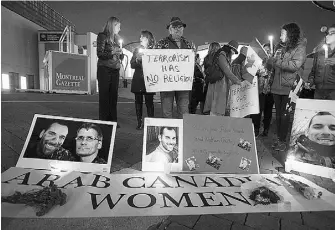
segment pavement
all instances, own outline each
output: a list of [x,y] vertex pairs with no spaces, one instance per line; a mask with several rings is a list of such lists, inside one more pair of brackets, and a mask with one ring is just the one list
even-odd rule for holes
[[[81,230],[85,229],[134,230],[147,230],[147,228],[164,220],[167,224],[166,230],[213,230],[217,229],[224,230],[251,230],[255,229],[272,230],[317,230],[335,230],[335,212],[305,212],[234,214],[175,216],[120,217],[110,218],[38,219],[25,219],[1,218],[1,229],[7,230],[32,229],[46,229],[50,230],[61,229]],[[92,119],[98,119],[98,95],[71,95],[40,93],[14,92],[1,92],[1,172],[15,166],[21,152],[33,118],[34,114],[40,114]],[[142,139],[143,131],[136,130],[136,118],[133,94],[130,91],[130,84],[127,88],[119,88],[118,121],[122,128],[117,129],[111,169],[111,173],[135,173],[141,170],[141,159]],[[260,173],[269,174],[284,170],[283,165],[285,157],[282,153],[274,151],[270,147],[274,139],[274,130],[271,129],[267,138],[256,138],[260,169]],[[335,193],[335,183],[329,179],[296,172],[295,173],[334,193]],[[161,117],[159,95],[155,95],[155,117]],[[147,114],[144,106],[144,116]]]

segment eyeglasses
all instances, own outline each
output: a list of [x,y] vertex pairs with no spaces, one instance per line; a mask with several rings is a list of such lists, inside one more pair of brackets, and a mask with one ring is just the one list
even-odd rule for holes
[[183,29],[184,27],[180,25],[178,26],[172,26],[173,29]]
[[335,31],[330,31],[332,32],[326,32],[326,36],[334,35],[335,33]]
[[99,140],[99,138],[94,137],[90,136],[84,137],[86,136],[79,136],[74,139],[78,141],[79,141],[83,142],[82,141],[86,140],[88,142],[93,142],[95,140]]

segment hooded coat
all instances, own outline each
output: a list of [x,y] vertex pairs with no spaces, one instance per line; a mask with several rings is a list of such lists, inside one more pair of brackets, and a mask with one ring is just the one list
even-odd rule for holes
[[288,95],[294,83],[297,74],[303,77],[304,64],[306,60],[306,52],[307,38],[301,38],[295,47],[291,49],[283,48],[281,56],[279,59],[271,58],[268,63],[270,67],[270,69],[273,68],[274,72],[273,85],[272,83],[271,91],[273,94],[284,95]]

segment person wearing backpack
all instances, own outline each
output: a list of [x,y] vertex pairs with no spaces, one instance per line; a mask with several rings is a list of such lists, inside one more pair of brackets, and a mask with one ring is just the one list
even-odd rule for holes
[[[204,67],[205,78],[204,95],[204,103],[205,105],[206,98],[209,82],[209,69],[213,62],[213,58],[215,54],[221,47],[219,43],[217,42],[212,42],[209,46],[208,53],[204,59],[203,65]],[[205,112],[203,108],[203,111],[202,111],[204,115],[209,115],[209,111]]]
[[229,94],[229,84],[236,84],[241,85],[241,80],[236,76],[232,73],[231,60],[233,53],[238,54],[238,41],[232,40],[221,48],[216,52],[213,58],[213,64],[209,67],[208,72],[208,79],[209,83],[204,110],[204,112],[210,111],[210,115],[219,116],[226,116],[227,103]]

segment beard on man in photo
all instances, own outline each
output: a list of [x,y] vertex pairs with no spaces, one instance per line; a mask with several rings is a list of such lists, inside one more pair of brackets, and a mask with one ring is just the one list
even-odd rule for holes
[[319,112],[312,117],[310,121],[307,129],[305,134],[299,136],[296,142],[296,156],[309,163],[326,166],[326,167],[335,168],[335,116],[328,112]]
[[35,158],[53,160],[76,161],[76,157],[68,150],[62,147],[63,144],[68,134],[68,129],[67,125],[60,121],[50,123],[48,127],[42,130],[39,135],[39,139],[35,142],[31,142],[28,146],[24,157],[31,158]]

